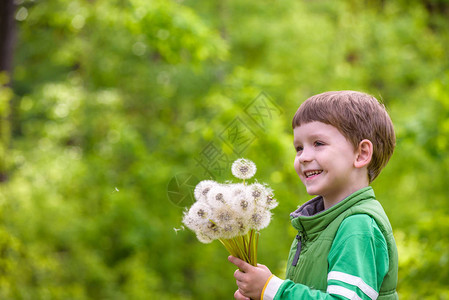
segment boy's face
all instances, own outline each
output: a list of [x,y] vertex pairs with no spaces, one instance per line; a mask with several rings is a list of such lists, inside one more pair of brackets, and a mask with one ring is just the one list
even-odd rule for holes
[[294,163],[294,167],[301,180],[305,186],[308,194],[313,195],[319,195],[323,197],[326,205],[333,205],[359,189],[358,185],[360,174],[354,164],[357,158],[357,154],[352,144],[342,135],[338,129],[333,126],[317,121],[313,121],[294,128],[294,145],[297,152]]

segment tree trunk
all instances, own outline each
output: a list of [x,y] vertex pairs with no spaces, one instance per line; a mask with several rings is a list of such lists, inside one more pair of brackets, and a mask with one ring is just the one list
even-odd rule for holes
[[7,151],[9,148],[10,141],[11,115],[11,95],[10,91],[13,63],[12,65],[15,39],[15,21],[14,17],[15,7],[13,0],[0,0],[0,92],[3,97],[0,101],[4,101],[7,103],[0,103],[0,183],[6,181],[8,177]]
[[5,71],[10,75],[12,71],[12,62],[14,45],[15,37],[15,23],[14,16],[15,8],[13,0],[1,0],[0,3],[0,72]]

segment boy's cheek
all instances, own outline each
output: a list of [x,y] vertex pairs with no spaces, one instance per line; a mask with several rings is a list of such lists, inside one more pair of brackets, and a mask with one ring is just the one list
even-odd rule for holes
[[302,182],[303,178],[302,180],[302,174],[300,166],[299,160],[296,158],[294,162],[294,168],[297,174],[301,180]]

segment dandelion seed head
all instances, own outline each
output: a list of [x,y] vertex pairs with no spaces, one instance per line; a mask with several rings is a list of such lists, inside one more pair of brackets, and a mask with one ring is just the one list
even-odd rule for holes
[[265,205],[268,210],[274,209],[274,208],[278,206],[278,202],[274,199],[272,195],[267,195],[265,199]]
[[232,232],[233,230],[233,226],[230,224],[226,224],[223,228],[224,231],[228,232]]
[[205,235],[213,239],[217,239],[221,237],[221,231],[219,226],[213,221],[211,220],[206,221],[208,222],[203,223],[199,231],[200,232]]
[[233,224],[227,224],[223,226],[222,235],[223,238],[228,239],[234,237],[238,235],[238,231],[236,231],[236,226]]
[[236,222],[236,230],[237,230],[239,235],[241,235],[246,234],[249,229],[248,227],[248,223],[246,219],[240,218],[235,220]]
[[272,189],[266,186],[265,187],[265,192],[263,196],[263,205],[267,208],[265,209],[269,210],[273,209],[278,206],[278,203],[274,197],[274,194]]
[[254,210],[255,208],[255,204],[254,200],[249,197],[248,191],[247,189],[244,193],[240,194],[232,199],[232,204],[231,206],[233,211],[239,216],[243,218],[248,218]]
[[214,239],[214,238],[207,235],[201,232],[197,232],[197,234],[196,235],[198,240],[203,243],[208,244],[206,243],[211,243]]
[[250,160],[244,159],[245,158],[240,158],[233,162],[231,169],[232,173],[236,178],[243,179],[249,179],[255,175],[257,169],[255,163]]
[[227,222],[231,220],[231,213],[230,215],[229,211],[224,211],[220,212],[217,216],[217,219],[221,222]]
[[182,221],[186,226],[188,228],[192,230],[192,231],[196,231],[197,227],[198,227],[196,221],[195,223],[195,219],[190,216],[189,214],[185,214]]
[[266,191],[266,186],[262,184],[258,183],[254,183],[248,186],[248,187],[250,195],[254,201],[258,201],[265,195]]
[[218,183],[212,180],[206,180],[202,181],[196,185],[194,192],[195,199],[198,201],[205,201],[209,192],[214,186],[218,185]]
[[229,185],[231,189],[231,196],[233,197],[237,197],[245,194],[246,190],[247,190],[245,185],[238,183],[240,184],[235,184]]
[[278,203],[274,198],[273,190],[266,185],[267,184],[254,183],[249,186],[250,192],[252,197],[256,203],[257,206],[261,206],[268,210],[270,210],[274,208],[278,205]]
[[215,223],[210,220],[206,223],[207,228],[211,233],[215,233],[218,232],[219,228],[218,227]]
[[223,193],[218,193],[215,195],[215,199],[218,201],[223,202],[224,200],[224,198]]
[[208,193],[206,202],[213,208],[219,207],[229,203],[230,199],[229,187],[227,189],[226,185],[218,184],[214,186],[213,186]]
[[236,218],[236,214],[234,210],[230,207],[226,205],[223,205],[223,206],[215,208],[211,216],[211,220],[217,224],[215,225],[222,227],[229,223],[230,223]]
[[[199,240],[204,243],[210,243],[212,240],[221,238],[228,239],[247,234],[250,229],[254,229],[259,230],[268,226],[271,220],[271,214],[270,210],[278,205],[272,190],[267,185],[256,182],[250,185],[246,185],[242,183],[233,183],[228,181],[221,184],[211,180],[203,180],[195,187],[194,194],[197,201],[193,204],[189,210],[184,213],[183,221],[184,225],[195,232]],[[256,166],[252,161],[241,158],[235,161],[232,166],[232,171],[233,175],[240,179],[248,179],[255,175],[256,170]]]
[[241,208],[245,210],[246,209],[248,208],[248,201],[244,199],[242,199],[241,201],[240,199],[240,204]]
[[259,224],[260,220],[262,219],[262,215],[259,213],[256,212],[252,214],[251,217],[251,222],[252,220],[253,224],[257,224],[255,225]]
[[201,218],[205,218],[207,215],[204,209],[200,209],[197,211],[197,215]]
[[211,209],[206,203],[202,202],[195,202],[187,212],[185,212],[183,220],[184,225],[190,229],[196,232],[198,232],[203,224],[208,221],[211,214]]
[[211,214],[211,208],[208,204],[201,202],[197,202],[193,204],[190,210],[191,211],[193,216],[200,219],[208,219]]
[[234,218],[236,219],[232,219],[230,223],[224,224],[221,228],[221,237],[228,239],[243,235],[247,233],[249,229],[247,225],[248,222],[246,221],[242,218]]
[[267,210],[256,210],[251,216],[250,220],[250,224],[251,228],[253,228],[257,230],[260,230],[268,226],[271,220],[271,213]]

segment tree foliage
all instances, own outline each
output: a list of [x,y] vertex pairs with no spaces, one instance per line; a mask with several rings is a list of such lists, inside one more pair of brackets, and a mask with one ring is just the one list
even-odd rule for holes
[[[309,199],[294,172],[291,119],[300,103],[313,94],[328,90],[352,89],[365,91],[381,99],[389,109],[397,134],[397,148],[389,164],[373,185],[393,224],[400,254],[399,293],[403,299],[449,299],[449,234],[447,191],[449,138],[449,58],[448,3],[440,0],[406,1],[272,1],[62,0],[16,0],[17,40],[12,73],[0,73],[0,94],[1,172],[7,172],[8,180],[0,183],[0,299],[13,299],[228,299],[234,292],[233,266],[227,262],[225,250],[217,243],[201,245],[190,231],[178,231],[187,197],[180,202],[173,201],[174,181],[188,174],[194,183],[212,176],[218,180],[232,179],[224,160],[244,156],[256,162],[258,169],[257,178],[273,187],[280,203],[271,226],[261,232],[258,259],[282,278],[288,249],[295,232],[289,225],[288,213]],[[228,131],[235,123],[250,130],[242,140],[231,139]],[[267,110],[253,111],[259,100],[272,106]],[[188,187],[181,194],[188,195]]]

